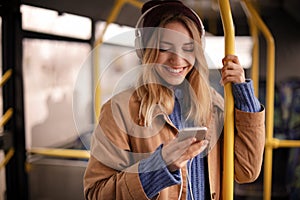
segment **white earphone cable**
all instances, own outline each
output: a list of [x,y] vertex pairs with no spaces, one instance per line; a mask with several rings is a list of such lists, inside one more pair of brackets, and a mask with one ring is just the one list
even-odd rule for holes
[[[180,187],[180,192],[179,193],[178,200],[180,200],[182,195],[183,188],[183,184],[181,181]],[[183,180],[182,171],[180,168],[180,172],[181,180],[182,182]]]
[[193,190],[192,189],[192,185],[189,174],[189,171],[191,171],[191,167],[193,159],[193,157],[190,161],[188,168],[186,174],[187,172],[187,183],[188,183],[187,187],[189,188],[189,192],[192,200],[194,200]]

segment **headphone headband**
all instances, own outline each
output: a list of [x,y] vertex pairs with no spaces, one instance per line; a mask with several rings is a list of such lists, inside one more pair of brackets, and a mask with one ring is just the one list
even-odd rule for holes
[[[135,46],[138,57],[140,58],[142,57],[143,49],[142,32],[139,30],[142,22],[145,18],[151,12],[156,10],[157,9],[165,7],[166,11],[167,12],[171,13],[175,10],[174,14],[175,13],[181,13],[185,15],[192,20],[196,24],[198,28],[200,33],[200,37],[203,38],[205,34],[205,30],[202,22],[200,18],[196,12],[192,9],[186,6],[180,1],[173,0],[157,1],[152,0],[144,4],[142,10],[142,14],[138,20],[135,27],[135,35],[136,37],[135,42]],[[154,21],[154,25],[149,24],[154,20],[156,19],[150,18],[146,27],[153,27],[157,26]],[[157,13],[157,16],[154,12],[154,17],[156,17],[161,13]],[[145,28],[145,24],[143,24],[143,28]],[[173,11],[171,7],[175,8],[173,9]]]
[[[150,12],[155,11],[156,8],[161,9],[159,8],[164,9],[164,6],[166,10],[161,10],[164,12],[168,12],[172,14],[172,12],[177,13],[181,13],[185,15],[193,21],[195,22],[200,32],[201,39],[205,34],[205,30],[202,21],[196,12],[192,9],[184,5],[181,1],[173,0],[163,0],[165,1],[159,0],[156,1],[154,0],[150,1],[149,1],[143,5],[142,10],[142,14],[138,20],[136,24],[135,29],[136,30],[142,26],[141,25],[142,21]],[[148,20],[146,26],[144,23],[143,26],[150,27],[155,27],[159,24],[155,24],[155,16],[156,17],[160,15],[160,13],[154,13],[154,17]],[[138,33],[136,31],[136,37]],[[152,21],[154,24],[151,24]]]
[[152,7],[144,12],[140,17],[137,22],[135,28],[135,36],[137,37],[141,37],[140,32],[138,30],[141,23],[144,18],[150,11],[159,6],[161,5],[154,5],[156,6]]

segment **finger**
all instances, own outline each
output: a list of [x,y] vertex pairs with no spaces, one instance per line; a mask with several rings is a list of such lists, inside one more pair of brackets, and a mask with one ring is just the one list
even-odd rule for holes
[[195,138],[190,138],[179,142],[176,137],[176,139],[172,140],[170,143],[163,147],[162,152],[162,156],[164,160],[167,164],[169,164],[180,158],[187,150],[191,144],[195,141]]
[[230,61],[226,62],[225,62],[221,70],[221,72],[223,72],[227,70],[243,70],[243,67],[240,65],[236,63],[234,63]]
[[179,165],[183,165],[181,163],[185,162],[193,158],[197,155],[201,153],[207,146],[208,142],[207,140],[199,141],[198,141],[194,138],[193,142],[189,146],[188,148],[180,149],[173,151],[169,155],[167,159],[168,159],[169,163],[177,163],[177,167]]
[[241,83],[245,82],[245,78],[246,77],[242,76],[229,75],[227,76],[222,77],[222,81],[224,85],[227,83]]
[[240,65],[240,63],[238,57],[235,55],[226,55],[222,60],[223,65],[224,65],[229,62],[232,62],[236,64]]
[[244,70],[242,69],[237,68],[235,69],[225,69],[222,74],[222,76],[223,78],[229,76],[243,77],[244,75]]
[[208,142],[207,140],[203,140],[203,141],[194,142],[186,151],[185,153],[180,156],[176,162],[185,162],[193,158],[199,154],[204,151],[205,148],[207,148]]
[[192,144],[187,150],[184,154],[183,154],[177,159],[170,163],[169,164],[168,168],[171,172],[172,171],[176,170],[185,166],[187,162],[202,152],[206,149],[208,145],[208,141],[206,140],[202,140],[204,141],[197,141]]
[[190,159],[196,156],[201,153],[206,149],[208,145],[208,141],[207,140],[203,140],[199,142],[197,142],[195,143],[190,146],[187,152],[188,155],[189,153],[188,157],[192,157]]
[[244,69],[240,66],[232,63],[233,64],[228,64],[222,68],[222,80],[223,84],[225,84],[229,82],[238,83],[246,82],[245,81]]

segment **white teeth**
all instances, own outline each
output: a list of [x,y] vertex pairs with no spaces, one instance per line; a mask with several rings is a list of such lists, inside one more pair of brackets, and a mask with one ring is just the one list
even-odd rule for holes
[[182,68],[176,69],[172,68],[167,68],[168,70],[169,71],[173,73],[179,73],[184,69]]

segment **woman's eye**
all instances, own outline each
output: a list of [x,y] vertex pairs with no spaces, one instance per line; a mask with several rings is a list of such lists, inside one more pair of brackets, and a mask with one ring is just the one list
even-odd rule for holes
[[194,50],[194,48],[186,48],[184,49],[183,50],[183,51],[188,52],[193,52]]
[[159,51],[162,52],[167,52],[169,49],[160,48]]
[[159,50],[161,52],[165,52],[170,51],[171,47],[167,45],[160,45]]
[[185,46],[181,49],[184,51],[189,52],[193,52],[194,50],[194,45],[192,44],[190,44]]
[[[168,44],[161,44],[159,47],[159,51],[162,52],[176,52],[176,47],[173,46]],[[189,43],[190,44],[186,44],[182,46],[181,47],[181,51],[185,52],[189,52],[189,53],[194,51],[194,45]]]

